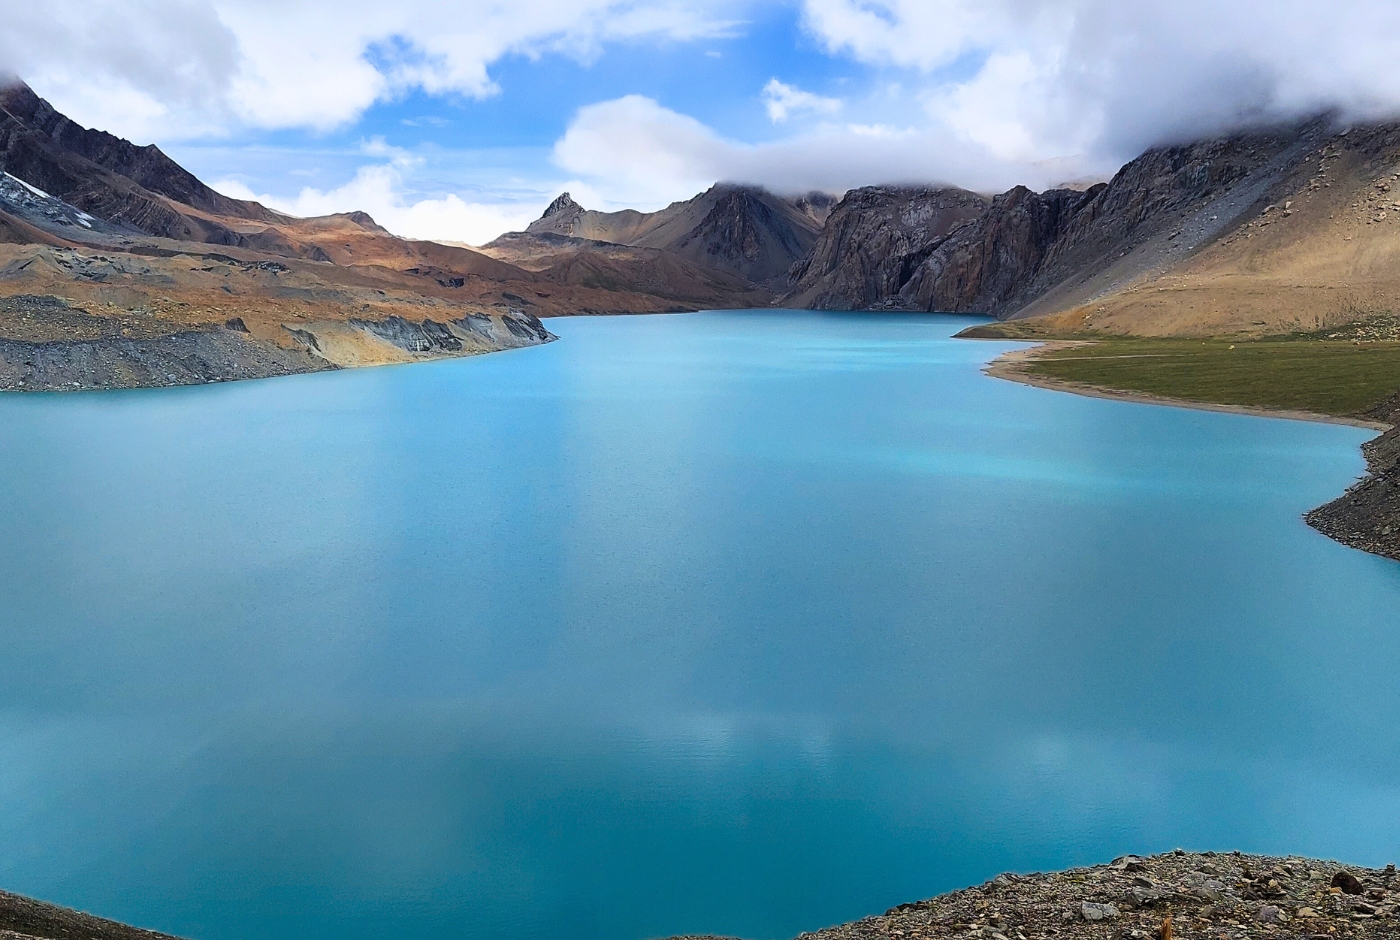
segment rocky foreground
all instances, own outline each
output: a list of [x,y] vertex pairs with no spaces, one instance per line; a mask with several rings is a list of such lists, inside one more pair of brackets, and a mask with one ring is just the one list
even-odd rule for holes
[[803,935],[799,940],[851,940],[941,938],[968,940],[1039,940],[1201,938],[1240,940],[1247,937],[1296,938],[1400,938],[1400,879],[1393,864],[1377,871],[1298,857],[1277,858],[1231,853],[1177,852],[1145,858],[1125,856],[1110,864],[1049,874],[1003,874],[984,884],[895,908],[885,914]]
[[[1109,864],[1048,874],[1003,874],[981,885],[894,908],[881,915],[803,935],[797,940],[942,940],[1173,940],[1178,937],[1241,940],[1247,937],[1328,940],[1400,937],[1400,878],[1393,863],[1380,871],[1297,857],[1276,858],[1237,853],[1191,853],[1180,851],[1149,857],[1123,856]],[[173,940],[167,936],[0,891],[0,940]],[[721,938],[677,938],[671,940],[717,940]]]
[[1393,426],[1387,432],[1363,445],[1362,450],[1368,464],[1368,475],[1339,498],[1308,513],[1304,518],[1314,528],[1333,539],[1349,546],[1400,561],[1400,392],[1372,410],[1369,416]]

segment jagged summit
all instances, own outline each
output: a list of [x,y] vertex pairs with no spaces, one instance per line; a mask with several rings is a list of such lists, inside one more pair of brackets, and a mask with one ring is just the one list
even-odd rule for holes
[[[677,202],[655,212],[644,213],[633,210],[606,212],[585,209],[563,192],[523,234],[530,236],[562,236],[670,252],[685,260],[770,287],[782,279],[791,266],[806,255],[815,240],[833,200],[821,193],[790,200],[754,186],[723,182],[688,200]],[[519,236],[493,242],[497,249],[514,253],[523,249]],[[542,244],[530,247],[532,253],[549,246]]]
[[541,220],[565,213],[575,213],[584,211],[582,206],[573,200],[569,192],[563,192],[550,203],[541,216]]

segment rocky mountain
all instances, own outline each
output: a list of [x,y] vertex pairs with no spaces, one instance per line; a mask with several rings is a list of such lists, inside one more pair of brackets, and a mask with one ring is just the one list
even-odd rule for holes
[[150,235],[231,245],[245,242],[236,231],[210,217],[219,215],[268,223],[286,219],[258,204],[232,199],[210,189],[152,145],[142,148],[102,131],[82,128],[57,111],[22,82],[12,80],[0,87],[0,169],[94,216]]
[[829,194],[815,193],[791,200],[754,187],[719,184],[695,197],[648,214],[630,210],[609,213],[583,209],[567,192],[555,199],[540,218],[526,229],[483,247],[486,252],[498,257],[511,257],[524,249],[539,255],[550,243],[529,244],[532,236],[560,236],[668,252],[684,260],[762,286],[785,286],[788,269],[808,255],[835,200]]
[[866,309],[892,305],[918,265],[955,230],[986,213],[990,199],[961,189],[890,187],[879,186],[853,190],[832,209],[810,254],[791,269],[790,276],[793,286],[784,303],[796,307]]
[[958,190],[875,187],[852,191],[835,207],[809,261],[796,266],[785,305],[843,309],[881,308],[991,313],[1004,319],[1052,315],[1111,331],[1156,334],[1315,329],[1400,305],[1400,124],[1339,128],[1327,117],[1306,122],[1151,150],[1124,166],[1111,181],[1086,189],[1035,193],[1021,187],[984,201]]
[[525,267],[466,248],[394,237],[360,211],[304,220],[220,195],[152,146],[143,147],[70,121],[18,80],[0,84],[0,387],[29,389],[177,384],[396,362],[505,349],[552,340],[539,317],[585,313],[656,312],[768,304],[774,295],[735,275],[661,250],[615,246]]

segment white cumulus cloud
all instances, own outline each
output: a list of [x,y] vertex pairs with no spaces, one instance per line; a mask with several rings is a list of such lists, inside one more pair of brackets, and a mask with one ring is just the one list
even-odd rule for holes
[[821,96],[784,83],[773,77],[762,90],[762,95],[770,121],[777,123],[785,122],[792,114],[806,111],[821,114],[835,114],[841,110],[842,103],[840,99]]
[[623,40],[686,41],[730,36],[738,26],[742,0],[536,0],[527,4],[485,0],[341,0],[333,5],[320,0],[48,0],[44,3],[7,2],[0,37],[0,69],[18,73],[75,120],[135,139],[185,139],[248,127],[328,129],[353,122],[372,104],[414,90],[481,98],[498,90],[488,69],[504,56],[558,53],[585,59],[597,56],[605,42]]
[[235,198],[254,200],[291,216],[310,217],[358,210],[367,212],[381,225],[396,235],[417,239],[482,244],[507,231],[521,229],[541,213],[546,200],[519,202],[469,202],[452,193],[430,197],[410,196],[412,172],[418,161],[405,151],[385,145],[381,138],[367,142],[362,149],[365,154],[390,158],[389,162],[361,166],[346,184],[327,190],[305,187],[293,198],[257,193],[240,180],[228,179],[212,182],[212,188]]
[[883,124],[819,125],[804,133],[758,145],[729,139],[694,118],[666,108],[651,98],[633,95],[582,108],[553,150],[556,165],[583,180],[603,203],[596,208],[628,206],[656,208],[674,200],[686,198],[718,181],[749,183],[791,194],[815,189],[834,192],[874,182],[949,182],[979,189],[1001,189],[1020,181],[1044,186],[1060,181],[1064,168],[1057,165],[1030,165],[1000,158],[979,143],[963,141],[944,131]]
[[1010,159],[1040,160],[1092,153],[1123,160],[1154,143],[1333,109],[1356,118],[1394,116],[1400,106],[1400,5],[1390,0],[1340,0],[1322,6],[1310,0],[1178,0],[1168,3],[1128,0],[804,0],[804,26],[831,52],[883,70],[895,65],[921,76],[925,108],[959,135]]

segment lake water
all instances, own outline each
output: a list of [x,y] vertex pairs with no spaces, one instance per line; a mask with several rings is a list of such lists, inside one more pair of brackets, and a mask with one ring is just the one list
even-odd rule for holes
[[1400,862],[1400,565],[1340,547],[1305,527],[1299,513],[1336,495],[1362,470],[1357,429],[1109,402],[1032,389],[981,376],[980,366],[1010,345],[949,340],[966,318],[764,312],[552,321],[558,344],[471,359],[189,389],[0,397],[0,886],[200,940],[424,938],[640,938],[703,931],[767,940],[857,917],[1012,870],[1042,870],[1183,846]]

